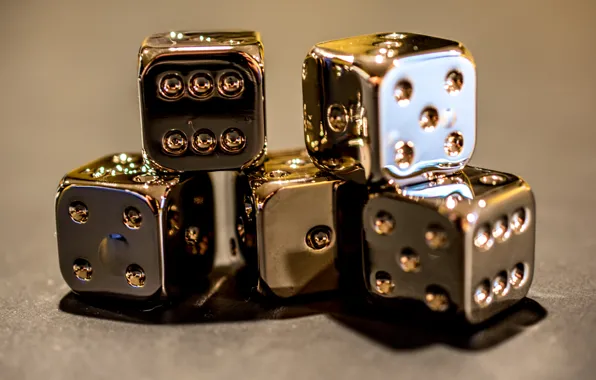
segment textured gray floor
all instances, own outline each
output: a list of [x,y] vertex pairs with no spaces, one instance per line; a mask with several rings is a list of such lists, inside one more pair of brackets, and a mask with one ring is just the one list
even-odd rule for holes
[[[394,1],[295,2],[113,1],[91,2],[29,1],[0,3],[0,109],[2,181],[0,248],[0,379],[103,379],[112,377],[153,379],[242,378],[280,379],[327,378],[356,379],[368,378],[547,379],[594,379],[596,343],[596,234],[594,228],[595,149],[596,61],[594,16],[596,7],[593,1]],[[60,176],[68,170],[107,152],[138,149],[140,142],[135,82],[136,49],[144,35],[165,29],[232,28],[261,29],[266,46],[269,141],[274,149],[301,145],[300,65],[305,52],[316,41],[376,31],[416,31],[463,40],[472,51],[478,64],[478,142],[473,164],[521,174],[534,188],[538,207],[536,277],[528,301],[506,318],[480,331],[425,326],[425,319],[351,314],[332,300],[322,299],[281,308],[246,301],[232,291],[233,279],[224,282],[217,296],[179,310],[137,313],[87,306],[72,297],[59,275],[53,221],[53,195]],[[220,212],[226,212],[226,199],[220,196]],[[225,236],[230,230],[221,224],[220,234]]]

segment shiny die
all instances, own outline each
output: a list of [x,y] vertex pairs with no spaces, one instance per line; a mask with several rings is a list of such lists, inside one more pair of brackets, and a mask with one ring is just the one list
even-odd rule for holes
[[139,54],[139,93],[144,155],[156,165],[176,171],[209,171],[238,169],[248,167],[262,160],[266,145],[265,123],[263,46],[257,32],[172,32],[150,36],[143,41]]
[[72,171],[65,176],[60,183],[56,200],[56,221],[59,262],[63,278],[73,291],[81,294],[108,295],[137,300],[158,300],[176,296],[203,283],[202,278],[211,270],[214,254],[214,235],[213,196],[210,178],[206,172],[187,178],[171,173],[161,173],[144,163],[141,154],[118,154],[104,157]]
[[458,42],[416,34],[386,33],[360,36],[320,43],[313,47],[304,61],[302,74],[305,144],[316,165],[348,179],[356,168],[364,169],[367,181],[376,182],[383,178],[393,180],[401,185],[422,182],[434,174],[450,174],[462,169],[471,157],[475,146],[476,120],[476,81],[475,66],[469,51]]
[[238,176],[236,182],[237,227],[239,247],[250,268],[258,273],[258,289],[265,294],[272,294],[282,298],[337,289],[341,268],[349,266],[349,260],[361,261],[362,234],[361,213],[367,194],[365,186],[339,179],[317,169],[304,151],[287,151],[271,154],[258,170]]
[[372,193],[363,213],[365,240],[365,276],[370,292],[382,297],[405,297],[424,301],[434,311],[445,311],[451,308],[462,311],[469,322],[476,323],[488,319],[526,296],[533,276],[535,235],[535,204],[533,194],[528,184],[514,175],[467,166],[461,174],[438,178],[426,183],[399,188],[387,187]]

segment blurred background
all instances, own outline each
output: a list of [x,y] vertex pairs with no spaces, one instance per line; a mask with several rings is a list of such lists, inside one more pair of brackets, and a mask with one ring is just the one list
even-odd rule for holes
[[[538,204],[537,265],[533,296],[560,291],[578,281],[593,293],[594,260],[574,263],[573,278],[553,280],[569,264],[569,256],[590,253],[596,243],[585,200],[593,197],[593,186],[581,186],[596,175],[594,110],[596,106],[595,0],[510,0],[492,1],[400,0],[288,1],[240,0],[128,1],[116,0],[90,1],[0,0],[0,155],[3,173],[1,205],[2,219],[0,261],[0,286],[12,294],[6,311],[28,296],[32,313],[55,312],[57,300],[66,293],[57,267],[53,202],[57,184],[64,173],[109,152],[140,150],[141,144],[136,75],[138,46],[146,35],[174,30],[245,29],[261,31],[265,46],[268,144],[272,150],[302,146],[301,63],[310,46],[320,41],[373,32],[404,31],[440,36],[464,42],[476,59],[478,76],[478,135],[473,164],[519,174],[533,186]],[[29,359],[14,352],[9,361],[14,369]],[[35,329],[33,319],[18,326],[43,334],[44,330]],[[0,341],[0,351],[13,347],[14,339]],[[27,374],[43,374],[42,368],[31,367]],[[45,358],[38,365],[52,366]],[[39,292],[46,280],[49,288]],[[545,355],[543,363],[556,357]],[[6,322],[10,315],[0,312]]]

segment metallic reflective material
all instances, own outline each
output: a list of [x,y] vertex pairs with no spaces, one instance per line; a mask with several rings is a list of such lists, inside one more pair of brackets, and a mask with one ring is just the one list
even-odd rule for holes
[[193,136],[192,144],[191,146],[195,153],[203,155],[208,155],[215,151],[217,144],[217,140],[214,133],[207,129],[203,129],[196,132]]
[[197,72],[191,77],[189,85],[189,90],[191,95],[199,99],[205,99],[212,95],[214,88],[214,84],[212,76],[207,72]]
[[[255,170],[242,173],[236,177],[236,232],[241,254],[258,279],[258,288],[261,292],[283,298],[337,289],[341,273],[354,272],[354,276],[346,276],[347,281],[357,282],[353,278],[362,278],[362,242],[361,238],[362,220],[362,208],[367,196],[366,186],[336,178],[313,165],[303,149],[274,152],[268,156],[262,165]],[[361,264],[359,269],[348,263],[351,259]]]
[[443,228],[437,225],[433,225],[428,228],[425,234],[425,239],[428,247],[434,250],[444,249],[449,245],[449,241],[447,233],[443,229]]
[[311,248],[315,250],[320,250],[327,247],[332,243],[332,239],[331,234],[332,232],[330,228],[326,226],[317,226],[310,230],[307,234],[306,239],[307,245]]
[[375,288],[378,293],[384,295],[390,294],[393,290],[395,286],[391,279],[391,277],[388,273],[384,272],[377,272],[375,276]]
[[184,93],[184,84],[179,74],[180,73],[165,73],[159,80],[159,93],[167,100],[174,100],[180,98]]
[[69,214],[72,220],[76,223],[83,224],[87,222],[89,215],[89,211],[86,205],[81,202],[76,201],[71,203],[68,209]]
[[[149,162],[163,169],[179,172],[192,171],[212,171],[250,169],[262,163],[266,152],[266,142],[263,46],[258,32],[198,32],[175,31],[177,32],[152,35],[144,40],[139,52],[139,69],[138,73],[143,152]],[[197,132],[206,128],[218,140],[229,129],[242,131],[244,142],[241,148],[231,146],[232,155],[226,150],[227,146],[220,141],[221,149],[217,149],[217,144],[207,135],[198,136]],[[179,94],[179,85],[170,81],[164,95],[160,85],[162,79],[174,74],[182,86]],[[163,137],[171,131],[179,132],[168,141]]]
[[403,107],[407,106],[410,102],[411,97],[413,92],[412,86],[410,82],[405,80],[402,80],[396,84],[394,92],[394,96],[399,105]]
[[502,176],[498,175],[486,175],[479,178],[479,181],[484,184],[494,186],[502,183],[506,181],[506,178]]
[[328,107],[327,114],[327,121],[330,129],[334,132],[343,132],[346,128],[349,122],[348,112],[344,106],[340,104],[334,104]]
[[[386,272],[396,287],[385,298],[411,298],[427,303],[434,310],[452,307],[472,323],[480,323],[503,311],[527,295],[533,276],[535,237],[535,203],[532,191],[525,181],[514,175],[470,166],[466,166],[462,172],[448,176],[436,176],[423,183],[401,186],[386,184],[371,188],[368,201],[363,210],[365,249],[364,253],[365,273],[370,293],[376,294],[375,273]],[[380,234],[374,222],[381,215],[391,215],[395,225],[390,234]],[[494,185],[482,178],[502,178],[501,182]],[[413,270],[418,260],[419,270]],[[524,232],[513,233],[516,229]]]
[[437,126],[439,122],[439,115],[437,110],[433,107],[426,107],[422,112],[420,116],[419,123],[423,130],[428,132],[432,132]]
[[131,287],[138,288],[143,287],[145,284],[146,277],[145,273],[141,267],[137,265],[133,264],[128,267],[126,271],[125,275],[127,282]]
[[244,82],[241,75],[236,72],[226,72],[219,77],[218,90],[221,95],[229,98],[233,98],[237,97],[241,94],[244,89]]
[[493,279],[492,284],[492,291],[495,296],[498,297],[506,296],[509,292],[510,286],[508,279],[507,273],[506,271],[502,271]]
[[445,141],[444,148],[447,155],[452,157],[457,156],[462,152],[464,146],[464,142],[463,135],[458,132],[453,132],[448,135]]
[[512,286],[517,289],[525,285],[528,279],[527,270],[527,264],[517,263],[511,270],[510,279],[509,281]]
[[490,283],[487,279],[477,286],[477,287],[474,293],[474,299],[475,303],[482,307],[486,307],[492,302],[493,298],[492,294],[492,290],[490,286]]
[[[463,168],[472,156],[476,137],[476,74],[473,60],[468,50],[458,42],[427,36],[405,33],[379,33],[319,43],[311,49],[304,60],[302,80],[303,98],[303,123],[306,148],[316,165],[344,179],[354,180],[353,172],[364,171],[364,181],[372,184],[389,180],[400,186],[424,182],[431,176],[454,174]],[[328,165],[329,162],[341,162],[343,165]],[[334,110],[330,123],[329,110]],[[344,107],[347,111],[347,118],[343,112]]]
[[[60,267],[64,280],[75,293],[99,295],[146,301],[171,299],[193,289],[211,269],[214,257],[214,214],[213,192],[209,175],[201,172],[188,176],[163,171],[145,162],[140,154],[121,153],[106,156],[74,170],[64,176],[59,185],[56,200],[56,232]],[[186,230],[192,227],[198,228],[196,252],[187,248]],[[73,223],[73,217],[82,221],[86,214],[89,218],[86,223]],[[100,172],[101,176],[93,175]]]
[[463,74],[455,70],[448,73],[445,80],[445,90],[451,95],[458,95],[461,90],[463,86]]
[[420,259],[419,255],[415,253],[412,249],[407,248],[401,251],[399,258],[399,264],[401,268],[404,272],[416,272],[420,271]]
[[395,220],[388,212],[381,211],[375,216],[374,223],[374,229],[377,234],[382,235],[386,235],[390,234],[393,230],[395,226]]
[[495,222],[493,226],[492,233],[492,237],[498,242],[503,242],[508,239],[511,235],[511,231],[508,224],[507,217],[502,217]]
[[410,166],[414,158],[414,146],[412,142],[408,142],[398,141],[395,146],[395,163],[399,168],[404,169]]
[[494,244],[494,240],[491,235],[490,229],[488,225],[482,226],[478,229],[474,238],[474,245],[478,248],[482,250],[487,250],[491,248]]
[[134,207],[127,207],[123,213],[123,223],[130,229],[139,229],[141,226],[143,218],[139,210]]
[[424,300],[426,304],[432,311],[439,312],[444,312],[448,310],[450,305],[450,299],[448,293],[442,288],[438,286],[429,286],[425,295]]
[[243,133],[240,129],[231,128],[224,131],[221,138],[221,146],[224,151],[231,154],[238,154],[243,150],[246,145],[246,138]]
[[72,268],[73,272],[77,279],[84,281],[90,281],[92,277],[93,271],[91,264],[87,260],[78,258],[74,262]]
[[511,228],[514,233],[518,234],[525,231],[528,225],[529,219],[526,215],[526,212],[524,208],[519,208],[521,209],[516,210],[511,217]]
[[164,152],[170,155],[175,156],[179,156],[185,153],[188,145],[188,141],[185,135],[181,132],[176,130],[172,130],[165,134],[162,140],[162,148]]

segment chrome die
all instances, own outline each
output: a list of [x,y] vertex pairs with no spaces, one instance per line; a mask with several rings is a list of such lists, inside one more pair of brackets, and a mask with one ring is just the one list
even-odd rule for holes
[[509,174],[467,166],[462,173],[403,188],[387,187],[372,193],[363,213],[365,240],[365,278],[371,293],[387,298],[402,297],[422,300],[434,311],[445,311],[450,308],[462,311],[470,322],[477,323],[488,319],[526,296],[532,281],[534,265],[535,229],[535,200],[529,185],[519,177]]
[[362,262],[362,227],[361,222],[362,208],[367,197],[366,186],[344,181],[317,169],[303,150],[295,151],[276,152],[268,156],[264,164],[255,171],[239,175],[236,182],[237,227],[239,246],[248,265],[258,276],[258,289],[265,294],[272,294],[282,298],[337,289],[341,280],[338,273],[346,273],[353,267],[349,263],[353,261]]
[[137,300],[156,300],[174,297],[201,284],[201,278],[211,271],[214,255],[214,213],[212,185],[208,174],[203,172],[186,179],[171,173],[161,173],[143,162],[141,154],[116,154],[104,157],[72,171],[65,176],[60,183],[56,200],[56,221],[59,262],[63,278],[73,291],[80,294],[107,295]]
[[471,157],[475,146],[476,122],[476,76],[474,62],[468,50],[458,42],[428,36],[403,33],[381,33],[319,43],[313,47],[305,59],[302,71],[305,144],[316,165],[345,178],[359,168],[364,170],[368,182],[376,182],[384,178],[402,185],[426,181],[432,175],[453,173],[463,168]]
[[140,49],[138,79],[144,155],[156,165],[176,171],[202,171],[233,170],[250,167],[262,161],[266,147],[263,45],[257,32],[198,32],[175,32],[152,35],[144,40]]

